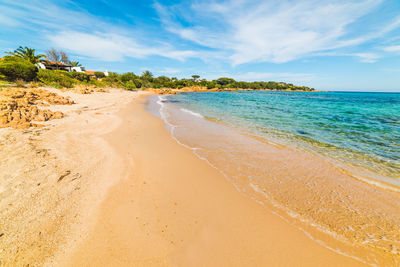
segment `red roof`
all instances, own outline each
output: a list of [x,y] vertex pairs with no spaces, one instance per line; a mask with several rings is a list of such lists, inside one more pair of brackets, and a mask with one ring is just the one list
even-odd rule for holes
[[42,63],[49,65],[53,65],[64,66],[71,66],[69,65],[68,65],[62,62],[59,62],[46,60]]
[[86,74],[90,75],[94,75],[95,73],[95,71],[85,71]]

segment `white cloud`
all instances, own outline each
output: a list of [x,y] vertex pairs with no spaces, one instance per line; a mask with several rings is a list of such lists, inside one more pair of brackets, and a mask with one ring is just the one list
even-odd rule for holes
[[158,73],[165,74],[173,74],[180,73],[181,71],[180,69],[170,68],[165,68],[162,70],[158,71]]
[[400,45],[396,45],[392,46],[388,46],[381,49],[387,52],[400,52]]
[[150,56],[159,56],[183,61],[188,58],[196,56],[196,52],[189,50],[183,50],[177,49],[170,44],[166,44],[154,38],[146,38],[140,29],[130,28],[123,28],[106,22],[102,19],[91,14],[77,7],[73,9],[63,8],[60,4],[50,0],[33,0],[27,1],[3,0],[0,4],[0,10],[8,15],[6,17],[0,14],[0,26],[10,24],[18,21],[19,27],[23,27],[38,36],[46,38],[46,43],[49,47],[53,46],[81,56],[90,57],[106,61],[122,61],[125,57],[138,58],[142,58]]
[[180,51],[171,49],[170,47],[150,47],[139,44],[131,38],[117,34],[96,32],[91,34],[71,31],[64,31],[54,35],[49,35],[48,38],[54,46],[65,49],[74,53],[84,55],[106,61],[120,61],[124,59],[124,57],[141,58],[149,56],[156,55],[175,59],[183,61],[188,57],[193,57],[196,53],[189,50]]
[[317,78],[315,74],[309,73],[291,73],[269,72],[247,72],[238,74],[226,73],[222,73],[208,74],[202,75],[211,80],[213,79],[217,79],[221,77],[231,77],[238,81],[280,81],[294,83],[302,83],[302,84],[313,81]]
[[349,54],[350,56],[352,55],[357,57],[360,58],[360,61],[366,63],[373,63],[377,61],[381,56],[374,53],[357,53],[353,54]]
[[284,73],[262,72],[248,72],[246,73],[240,74],[235,76],[236,78],[240,80],[255,81],[264,81],[272,78],[278,80],[287,80],[300,81],[304,82],[305,81],[309,81],[315,78],[315,74],[303,73]]
[[[271,62],[280,63],[302,58],[330,53],[340,55],[356,57],[362,62],[375,62],[380,56],[371,52],[343,50],[383,36],[400,26],[400,17],[383,21],[378,25],[368,25],[358,28],[353,26],[361,18],[375,10],[384,0],[264,0],[224,0],[185,1],[178,5],[165,6],[156,2],[153,6],[159,14],[161,23],[167,31],[149,32],[137,27],[122,27],[89,13],[71,1],[39,0],[1,0],[0,5],[0,27],[19,28],[28,29],[26,39],[34,38],[35,43],[45,43],[48,47],[55,46],[81,56],[86,56],[107,61],[120,61],[127,57],[142,58],[154,55],[183,61],[188,58],[196,57],[208,64],[224,64],[228,61],[235,65],[252,62]],[[388,52],[398,52],[399,46],[388,46],[382,50]],[[101,1],[112,3],[109,0]]]
[[[233,65],[251,62],[269,62],[282,63],[312,55],[320,52],[337,50],[338,49],[361,44],[372,39],[380,37],[400,26],[400,19],[398,18],[377,30],[369,28],[370,32],[357,33],[357,31],[350,32],[349,28],[359,19],[374,10],[383,0],[318,1],[314,0],[292,1],[282,1],[278,0],[262,1],[227,0],[222,2],[210,1],[192,4],[190,12],[186,11],[190,16],[183,14],[179,8],[175,6],[168,8],[159,4],[154,5],[160,16],[162,22],[167,30],[180,36],[180,37],[206,47],[228,51],[230,60]],[[379,58],[366,53],[358,53],[363,62],[371,62]],[[179,22],[186,20],[185,27]]]
[[2,25],[6,27],[15,26],[19,25],[18,21],[10,17],[3,15],[5,14],[0,14],[0,25]]

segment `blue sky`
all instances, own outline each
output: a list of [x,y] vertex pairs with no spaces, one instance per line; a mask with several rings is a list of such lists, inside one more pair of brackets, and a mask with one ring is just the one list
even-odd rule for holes
[[98,1],[16,0],[0,0],[0,52],[11,51],[20,45],[31,47],[43,52],[52,47],[64,49],[70,54],[71,59],[79,61],[89,70],[106,70],[120,72],[132,71],[138,74],[147,69],[158,75],[178,77],[190,77],[193,73],[209,79],[227,76],[240,80],[284,81],[327,90],[400,91],[400,0],[257,0],[250,1],[238,0],[216,1],[144,1],[102,0]]

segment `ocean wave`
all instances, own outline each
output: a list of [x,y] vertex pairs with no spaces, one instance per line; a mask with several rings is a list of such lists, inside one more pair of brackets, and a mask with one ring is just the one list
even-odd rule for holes
[[199,113],[194,112],[190,110],[184,108],[180,108],[181,111],[185,112],[197,117],[204,118],[204,116]]

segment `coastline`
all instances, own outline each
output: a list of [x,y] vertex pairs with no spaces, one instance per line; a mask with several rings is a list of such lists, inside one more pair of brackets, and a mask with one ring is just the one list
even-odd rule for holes
[[[38,149],[47,151],[40,162],[46,165],[38,169],[33,166],[19,165],[9,166],[23,169],[23,173],[18,173],[14,176],[22,180],[24,175],[33,179],[19,190],[27,195],[21,200],[17,194],[6,200],[20,206],[13,214],[19,214],[20,218],[9,217],[7,223],[13,227],[4,229],[4,236],[0,237],[1,246],[9,249],[1,251],[6,264],[80,266],[96,265],[205,266],[237,265],[364,266],[362,262],[343,255],[347,249],[338,244],[338,250],[334,251],[320,244],[291,222],[278,215],[273,207],[265,206],[243,194],[216,169],[198,157],[190,150],[178,144],[165,127],[165,123],[145,109],[146,93],[113,90],[109,93],[96,93],[89,96],[53,90],[62,95],[69,96],[78,104],[70,106],[57,106],[51,108],[67,113],[66,118],[49,122],[47,127],[15,132],[10,129],[2,129],[21,142],[10,144],[10,150],[28,138]],[[20,156],[33,148],[28,146],[17,152],[20,162],[27,162],[32,155]],[[12,231],[19,234],[9,240]],[[36,214],[31,214],[27,209],[31,209]]]
[[[311,151],[296,147],[277,141],[271,141],[219,120],[215,121],[191,110],[186,110],[184,105],[177,105],[179,99],[171,98],[168,102],[164,96],[159,96],[163,112],[162,117],[171,128],[171,132],[175,139],[222,172],[231,183],[241,192],[266,206],[294,224],[327,247],[353,255],[372,264],[398,265],[399,256],[397,248],[399,242],[399,203],[398,187],[373,180],[367,180],[359,176],[354,178],[354,173]],[[331,236],[347,247],[345,250],[333,242]]]
[[[229,264],[244,265],[260,265],[264,264],[281,265],[306,265],[355,266],[363,264],[355,260],[336,253],[318,244],[296,228],[254,201],[241,194],[219,172],[197,157],[191,151],[175,142],[166,129],[163,122],[146,111],[143,106],[144,99],[140,98],[119,113],[119,117],[126,121],[119,128],[107,135],[106,139],[119,155],[125,155],[126,178],[122,180],[111,189],[101,205],[97,222],[89,235],[76,247],[56,261],[65,265],[144,265],[167,266],[174,265],[193,266],[206,265],[217,266]],[[292,256],[286,257],[289,252]]]

